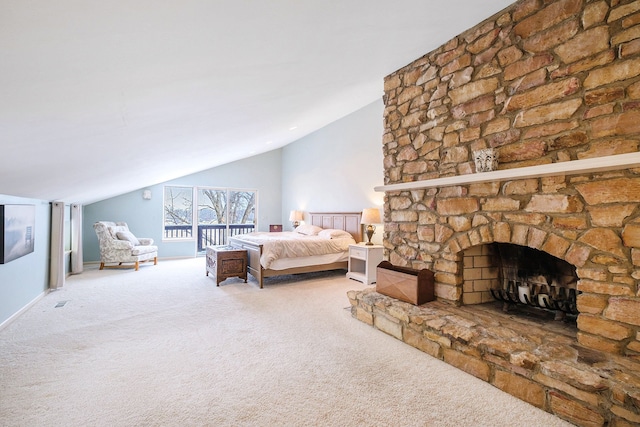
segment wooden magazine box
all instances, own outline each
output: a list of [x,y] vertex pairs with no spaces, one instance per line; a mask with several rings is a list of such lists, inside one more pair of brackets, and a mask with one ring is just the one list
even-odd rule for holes
[[395,266],[387,261],[382,261],[377,267],[376,276],[377,274],[376,292],[416,305],[420,305],[435,299],[434,292],[434,276],[433,272],[427,269],[418,270],[410,268]]

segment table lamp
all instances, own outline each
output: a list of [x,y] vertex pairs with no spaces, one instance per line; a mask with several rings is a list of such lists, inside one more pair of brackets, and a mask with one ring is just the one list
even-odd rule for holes
[[373,245],[371,239],[374,233],[376,228],[374,224],[381,224],[381,219],[380,212],[378,208],[365,208],[362,213],[361,224],[365,224],[365,233],[368,239],[366,245]]

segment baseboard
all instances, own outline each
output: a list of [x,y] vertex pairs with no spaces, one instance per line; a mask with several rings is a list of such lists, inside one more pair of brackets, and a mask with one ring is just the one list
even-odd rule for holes
[[16,319],[22,314],[28,310],[51,291],[47,289],[22,308],[7,319],[4,322],[0,323],[0,330],[4,329],[7,326]]
[[[202,254],[192,255],[183,256],[163,257],[158,257],[158,262],[162,261],[175,260],[191,259],[196,258],[201,258],[205,256],[205,255],[204,251]],[[85,261],[83,264],[87,266],[98,265],[100,264],[100,261]]]

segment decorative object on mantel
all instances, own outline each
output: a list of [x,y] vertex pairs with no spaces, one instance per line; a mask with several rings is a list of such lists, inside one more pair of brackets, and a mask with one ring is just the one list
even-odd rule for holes
[[476,172],[488,172],[492,171],[497,170],[498,166],[498,151],[493,148],[487,148],[485,149],[481,149],[473,152],[476,169]]
[[366,225],[365,232],[367,236],[368,240],[366,245],[373,245],[371,239],[374,233],[376,228],[374,224],[381,224],[381,219],[380,212],[378,208],[365,208],[362,213],[361,224]]
[[298,227],[300,223],[303,219],[303,211],[291,210],[289,220],[291,221],[294,228]]

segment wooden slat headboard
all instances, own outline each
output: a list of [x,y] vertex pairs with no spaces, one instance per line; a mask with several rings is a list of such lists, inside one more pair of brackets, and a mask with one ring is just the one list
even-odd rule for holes
[[354,238],[356,242],[361,242],[363,234],[362,231],[362,225],[360,224],[362,212],[352,213],[339,212],[337,213],[327,212],[329,213],[309,213],[310,217],[310,223],[325,229],[340,229],[349,232]]

